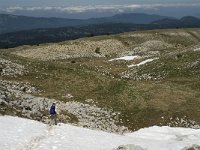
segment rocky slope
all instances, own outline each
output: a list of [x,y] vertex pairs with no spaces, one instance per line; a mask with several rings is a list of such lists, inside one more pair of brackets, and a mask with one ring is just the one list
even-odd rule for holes
[[[40,97],[33,96],[33,94],[39,92],[36,88],[27,83],[23,83],[1,80],[0,81],[0,107],[1,105],[0,112],[1,114],[10,115],[16,115],[35,120],[42,121],[49,124],[49,116],[48,112],[50,107],[53,102],[57,102],[58,112],[58,116],[59,122],[69,123],[71,122],[70,117],[74,116],[77,120],[74,123],[79,126],[95,129],[104,130],[104,131],[122,133],[129,130],[125,127],[122,127],[115,125],[118,120],[118,113],[113,111],[99,108],[94,104],[86,104],[75,102],[69,102],[65,103],[51,99]],[[85,100],[89,103],[93,100]]]
[[11,61],[0,58],[0,72],[1,76],[11,76],[24,75],[27,71],[24,66],[20,65],[16,63],[11,62]]

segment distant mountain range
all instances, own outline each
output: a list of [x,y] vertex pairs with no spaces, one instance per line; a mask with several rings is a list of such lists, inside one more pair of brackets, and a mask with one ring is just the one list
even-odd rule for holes
[[67,40],[71,40],[83,37],[90,37],[98,35],[107,35],[120,33],[125,32],[133,31],[138,30],[139,26],[134,24],[116,23],[114,24],[110,23],[106,23],[108,24],[96,24],[84,26],[74,27],[51,28],[45,28],[37,29],[22,31],[15,32],[3,34],[0,34],[0,48],[8,48],[23,45],[33,45],[43,43],[58,42]]
[[157,26],[162,28],[163,27],[167,28],[165,27],[169,28],[178,27],[182,28],[180,27],[188,28],[199,27],[200,23],[200,19],[196,17],[191,16],[187,16],[180,19],[177,19],[167,18],[155,21],[150,24],[159,25]]
[[[13,47],[21,45],[31,45],[43,43],[58,42],[66,40],[71,40],[83,37],[93,36],[100,35],[107,35],[120,33],[125,32],[143,30],[161,29],[180,28],[200,28],[200,19],[195,17],[189,16],[184,17],[180,19],[170,18],[169,17],[165,18],[151,22],[155,16],[148,20],[144,21],[145,14],[140,17],[138,17],[142,14],[137,14],[138,16],[137,22],[144,22],[139,24],[133,23],[128,23],[128,21],[132,22],[135,21],[127,18],[134,14],[125,14],[121,15],[117,15],[109,18],[114,21],[110,23],[107,19],[103,20],[102,18],[96,19],[89,19],[93,21],[86,22],[82,24],[79,23],[82,21],[78,22],[77,19],[75,24],[74,20],[68,21],[68,26],[65,27],[53,28],[53,23],[61,25],[63,22],[61,21],[62,19],[55,18],[49,19],[46,18],[46,23],[43,19],[45,18],[34,18],[36,20],[35,25],[33,22],[32,24],[32,28],[38,26],[36,25],[41,25],[42,27],[38,29],[33,29],[29,30],[29,29],[23,31],[11,32],[13,30],[9,30],[11,33],[0,34],[0,48],[6,48]],[[31,27],[31,23],[25,24],[25,23],[20,22],[20,19],[17,19],[19,23],[18,26],[19,28],[14,28],[14,25],[9,25],[14,29],[18,30],[21,28],[21,30],[27,28],[22,28],[19,24],[21,23],[25,26]],[[45,24],[47,24],[51,27],[45,28]],[[16,23],[13,19],[13,24],[17,24]],[[41,20],[41,24],[37,19]],[[29,18],[32,23],[32,18]],[[117,23],[121,21],[122,19],[121,23]],[[74,25],[72,28],[72,23]],[[64,19],[66,22],[67,25],[67,21]],[[56,23],[56,19],[58,22]]]
[[169,18],[171,17],[157,15],[153,14],[154,15],[139,13],[125,13],[123,14],[118,14],[111,17],[100,18],[96,18],[88,19],[87,22],[91,24],[108,23],[124,23],[141,24],[148,24],[154,21],[160,20],[165,18]]
[[94,24],[113,23],[123,23],[142,24],[147,24],[157,20],[160,20],[166,18],[170,18],[164,16],[154,15],[134,13],[130,13],[128,14],[119,14],[111,17],[97,18],[93,18],[84,20],[76,19],[54,18],[40,18],[32,17],[20,16],[5,14],[0,14],[0,34],[25,30],[28,30],[40,28],[56,28],[61,27],[78,26],[82,26]]

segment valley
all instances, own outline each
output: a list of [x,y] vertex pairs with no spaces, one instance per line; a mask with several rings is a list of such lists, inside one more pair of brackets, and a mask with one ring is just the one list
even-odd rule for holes
[[200,37],[200,29],[196,28],[192,29],[170,29],[129,32],[119,34],[81,38],[76,40],[65,41],[57,43],[53,43],[34,45],[25,45],[13,48],[5,49],[0,49],[0,113],[4,115],[10,115],[19,116],[48,123],[48,109],[52,102],[57,101],[59,112],[59,122],[75,124],[79,126],[111,132],[120,133],[134,131],[144,127],[148,127],[156,125],[161,126],[184,127],[199,128],[200,122]]

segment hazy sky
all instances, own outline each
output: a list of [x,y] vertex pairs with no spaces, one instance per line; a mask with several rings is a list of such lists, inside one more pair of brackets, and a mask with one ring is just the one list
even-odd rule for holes
[[61,6],[66,5],[64,6],[75,5],[73,6],[80,5],[107,5],[124,4],[140,4],[165,3],[167,4],[172,3],[200,3],[200,1],[198,0],[0,0],[1,7],[18,6]]
[[49,16],[58,17],[83,18],[92,17],[96,17],[107,16],[112,15],[118,13],[133,12],[156,13],[161,15],[176,16],[193,15],[200,16],[200,0],[0,0],[0,13],[6,13],[23,15],[36,16],[44,16],[51,17]]

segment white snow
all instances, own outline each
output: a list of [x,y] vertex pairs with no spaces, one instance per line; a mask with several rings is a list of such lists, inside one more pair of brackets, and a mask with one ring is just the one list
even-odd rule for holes
[[196,48],[196,49],[193,50],[195,51],[200,51],[200,48]]
[[45,134],[46,130],[46,126],[43,124],[42,123],[30,120],[18,118],[19,117],[1,116],[0,117],[0,150],[20,150],[24,148],[25,149],[27,145],[32,139],[34,137],[39,137]]
[[126,56],[118,58],[116,58],[108,60],[109,61],[120,60],[124,60],[128,61],[133,60],[140,57],[141,56],[136,56],[138,55],[134,56]]
[[141,62],[137,64],[129,65],[128,64],[129,69],[131,67],[140,66],[153,61],[158,59],[160,58],[155,58],[151,59],[148,59]]
[[50,127],[39,122],[26,119],[22,119],[17,117],[4,116],[0,116],[0,150],[111,150],[118,147],[120,145],[137,145],[145,149],[152,150],[180,150],[186,147],[192,146],[193,144],[200,145],[200,129],[181,128],[161,127],[156,126],[139,130],[139,131],[131,133],[124,135],[118,135],[101,131],[96,131],[70,125],[65,124],[61,124],[57,126],[52,126]]

